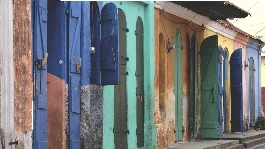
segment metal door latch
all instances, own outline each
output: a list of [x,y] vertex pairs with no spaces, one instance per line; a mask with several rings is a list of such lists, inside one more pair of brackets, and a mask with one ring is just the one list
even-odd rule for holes
[[129,134],[129,130],[122,130],[123,133],[125,133]]
[[46,53],[43,58],[38,57],[36,61],[35,62],[35,63],[37,67],[37,69],[43,69],[43,68],[47,62],[48,57],[48,53]]
[[15,142],[9,142],[9,145],[18,145],[18,140],[13,141]]
[[76,64],[76,72],[78,72],[81,66],[81,58],[79,58],[77,63]]

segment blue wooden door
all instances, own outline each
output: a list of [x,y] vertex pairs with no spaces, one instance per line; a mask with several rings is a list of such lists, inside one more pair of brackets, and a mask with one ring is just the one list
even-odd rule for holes
[[118,85],[119,83],[119,45],[119,41],[118,20],[118,10],[115,4],[111,3],[106,3],[102,9],[101,14],[101,22],[100,20],[101,26],[101,36],[100,53],[100,57],[101,65],[100,63],[101,69],[101,84],[104,85]]
[[226,116],[226,110],[227,108],[226,103],[227,105],[226,100],[226,83],[228,76],[228,53],[229,55],[228,50],[227,48],[224,48],[224,52],[223,57],[224,57],[223,66],[223,99],[224,107],[223,105],[224,117],[224,130],[226,133],[226,123],[227,125]]
[[243,49],[239,48],[232,53],[230,60],[230,74],[231,94],[231,131],[234,132],[243,132],[243,109],[242,90],[242,50]]
[[69,28],[68,33],[68,42],[69,40],[68,47],[68,53],[69,51],[68,60],[69,58],[68,65],[68,72],[69,78],[68,82],[69,86],[68,88],[69,92],[69,97],[68,95],[69,101],[69,146],[71,149],[74,148],[79,149],[81,148],[80,139],[80,71],[81,65],[80,46],[80,42],[81,20],[81,2],[70,2],[69,10],[68,27]]
[[218,134],[219,138],[222,138],[223,128],[223,107],[222,105],[226,103],[223,103],[223,75],[222,71],[223,67],[223,56],[224,52],[223,48],[219,46],[218,49]]
[[91,59],[91,70],[90,83],[99,85],[101,84],[100,61],[100,22],[100,15],[99,8],[97,2],[91,2],[90,7],[90,22],[91,40],[91,53],[90,51]]
[[34,134],[33,142],[34,140],[33,145],[35,149],[46,149],[47,147],[47,64],[46,66],[48,56],[47,49],[47,12],[48,14],[47,5],[47,0],[41,0],[37,1],[34,1],[33,6],[34,4],[34,21],[33,26],[34,24],[33,33],[33,48],[34,58],[33,58],[35,63],[33,68],[35,73],[34,80],[35,81],[34,86],[34,127],[33,136]]

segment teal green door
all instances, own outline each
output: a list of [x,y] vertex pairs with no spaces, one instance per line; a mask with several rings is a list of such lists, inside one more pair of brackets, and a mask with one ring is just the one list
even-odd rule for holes
[[201,137],[204,138],[218,138],[218,37],[217,35],[213,35],[204,39],[201,45],[201,78],[201,90],[202,88],[201,95],[201,117],[202,121],[201,128]]
[[183,132],[182,125],[182,86],[182,42],[181,33],[179,29],[176,29],[175,38],[175,45],[174,58],[174,75],[175,73],[174,82],[174,93],[176,97],[175,106],[176,111],[175,116],[175,130],[176,128],[175,139],[177,141],[182,140],[182,130]]

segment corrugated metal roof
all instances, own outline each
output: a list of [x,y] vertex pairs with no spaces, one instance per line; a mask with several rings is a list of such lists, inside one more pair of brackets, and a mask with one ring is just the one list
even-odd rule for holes
[[251,14],[250,13],[242,9],[230,2],[226,1],[170,1],[173,3],[178,4],[195,12],[204,16],[206,16],[213,20],[224,20],[228,18],[244,18]]

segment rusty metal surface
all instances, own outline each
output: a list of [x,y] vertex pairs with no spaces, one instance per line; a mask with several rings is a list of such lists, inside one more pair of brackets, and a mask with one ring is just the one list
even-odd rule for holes
[[178,4],[204,16],[206,16],[210,18],[211,19],[215,20],[217,19],[224,20],[228,18],[244,18],[251,14],[250,13],[236,6],[230,2],[224,1],[172,1],[173,3]]

